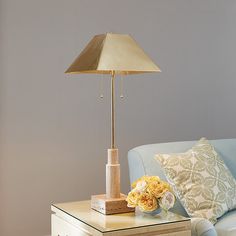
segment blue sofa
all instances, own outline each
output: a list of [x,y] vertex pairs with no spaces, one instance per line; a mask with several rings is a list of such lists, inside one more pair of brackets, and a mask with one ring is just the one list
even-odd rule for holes
[[[161,167],[158,163],[154,158],[155,154],[160,153],[173,153],[184,152],[191,148],[197,141],[185,141],[183,142],[174,142],[168,143],[150,144],[141,146],[134,148],[128,152],[128,158],[130,179],[131,183],[138,178],[144,175],[158,175],[161,179],[166,179],[163,171]],[[191,219],[192,223],[192,235],[203,236],[236,236],[236,210],[231,211],[225,214],[225,215],[218,219],[217,223],[213,226],[208,220],[199,218]],[[220,139],[218,140],[210,140],[211,144],[215,147],[215,149],[221,156],[235,178],[236,178],[236,139]],[[179,201],[177,199],[175,206],[172,211],[184,216],[188,216],[186,212]]]

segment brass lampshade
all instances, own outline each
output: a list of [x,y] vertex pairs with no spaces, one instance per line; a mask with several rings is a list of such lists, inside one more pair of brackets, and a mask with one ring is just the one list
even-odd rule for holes
[[124,34],[118,34],[108,33],[106,34],[96,35],[89,43],[81,53],[72,64],[66,71],[65,73],[88,73],[107,74],[111,74],[114,70],[115,74],[134,74],[148,72],[160,72],[159,68],[145,53],[138,45],[134,39],[128,35]]
[[67,70],[65,73],[75,74],[84,73],[107,74],[111,74],[111,147],[108,151],[108,158],[106,168],[106,194],[92,196],[91,203],[92,208],[104,214],[113,214],[134,211],[134,209],[128,207],[125,200],[126,196],[120,193],[120,167],[118,155],[118,150],[115,146],[115,74],[121,74],[125,75],[152,72],[160,72],[159,67],[152,61],[129,35],[108,33],[95,36]]

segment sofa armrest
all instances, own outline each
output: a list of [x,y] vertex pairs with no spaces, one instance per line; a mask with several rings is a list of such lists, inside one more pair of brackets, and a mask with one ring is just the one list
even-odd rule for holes
[[146,173],[143,161],[141,156],[140,153],[134,150],[130,150],[128,153],[129,174],[130,178],[130,183],[131,185],[134,181],[143,176],[148,174],[150,173]]
[[211,222],[206,219],[202,218],[192,218],[191,221],[191,228],[192,236],[217,236],[217,233],[214,226]]

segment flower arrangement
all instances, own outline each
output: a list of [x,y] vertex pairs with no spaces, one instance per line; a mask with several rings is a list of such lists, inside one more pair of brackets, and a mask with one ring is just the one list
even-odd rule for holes
[[157,176],[144,176],[136,180],[132,185],[132,189],[129,193],[126,199],[128,203],[128,207],[139,207],[140,210],[144,212],[152,212],[160,208],[165,209],[163,210],[167,211],[174,206],[175,201],[175,197],[172,191],[170,186],[167,182],[163,181]]

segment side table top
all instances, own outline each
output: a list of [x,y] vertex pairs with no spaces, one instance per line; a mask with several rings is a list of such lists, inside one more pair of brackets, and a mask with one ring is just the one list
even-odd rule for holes
[[140,212],[135,212],[119,214],[111,215],[104,215],[90,208],[90,201],[79,201],[77,202],[73,202],[54,204],[51,207],[52,211],[56,213],[61,213],[66,214],[99,231],[103,233],[108,232],[126,229],[130,229],[150,226],[154,226],[164,224],[168,224],[186,221],[190,221],[190,219],[176,214],[171,212],[166,212],[168,213],[162,212],[154,216]]

